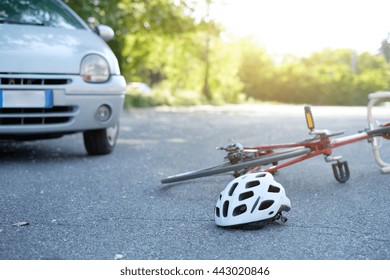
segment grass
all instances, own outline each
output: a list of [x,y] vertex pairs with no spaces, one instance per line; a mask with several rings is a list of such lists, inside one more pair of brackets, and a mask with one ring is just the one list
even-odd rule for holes
[[209,100],[202,94],[196,91],[188,90],[178,90],[173,92],[168,89],[164,88],[155,88],[151,92],[145,93],[135,89],[127,90],[125,98],[125,108],[130,108],[135,107],[142,108],[146,107],[163,106],[183,106],[206,105],[204,104],[213,105],[236,104],[240,103],[255,102],[252,98],[247,98],[247,96],[243,94],[240,94],[233,97],[227,97],[219,94],[214,94],[213,98]]

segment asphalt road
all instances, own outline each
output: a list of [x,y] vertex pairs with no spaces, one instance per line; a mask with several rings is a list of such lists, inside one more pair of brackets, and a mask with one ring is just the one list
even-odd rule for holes
[[[87,156],[83,146],[81,133],[57,139],[19,143],[0,141],[0,259],[136,259],[140,260],[161,259],[279,259],[287,260],[326,259],[390,259],[390,175],[381,174],[374,161],[369,144],[364,142],[340,148],[336,152],[350,162],[351,178],[345,185],[335,182],[330,166],[321,156],[285,169],[277,173],[276,180],[284,186],[293,208],[286,214],[288,221],[283,224],[277,222],[257,230],[228,229],[217,227],[213,220],[214,207],[219,194],[232,178],[225,176],[217,176],[164,186],[159,182],[165,176],[220,163],[224,155],[214,147],[235,141],[250,145],[296,141],[308,136],[301,106],[256,105],[248,106],[207,107],[175,109],[140,109],[123,112],[120,137],[113,155],[93,157]],[[313,107],[317,127],[354,133],[366,127],[365,107]],[[384,151],[390,155],[390,143],[384,143]]]

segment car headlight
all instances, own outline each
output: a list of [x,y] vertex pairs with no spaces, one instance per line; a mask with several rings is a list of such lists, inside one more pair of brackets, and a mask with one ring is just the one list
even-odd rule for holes
[[110,72],[108,63],[107,62],[102,56],[96,54],[92,54],[84,57],[81,63],[81,68],[80,73],[85,82],[97,83],[104,82],[108,80],[110,76]]

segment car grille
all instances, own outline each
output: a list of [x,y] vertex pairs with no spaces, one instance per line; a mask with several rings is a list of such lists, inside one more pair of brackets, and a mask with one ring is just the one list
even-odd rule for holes
[[59,124],[66,123],[72,120],[74,116],[76,111],[76,107],[70,106],[57,106],[59,107],[47,108],[42,109],[40,108],[0,108],[0,126],[11,125],[42,125]]
[[8,78],[0,77],[0,85],[62,85],[70,83],[72,81],[69,79],[59,79],[47,78],[43,79],[31,78]]

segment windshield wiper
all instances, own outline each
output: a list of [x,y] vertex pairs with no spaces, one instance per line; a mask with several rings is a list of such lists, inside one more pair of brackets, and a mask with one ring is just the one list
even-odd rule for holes
[[12,24],[27,25],[42,26],[46,25],[44,23],[36,22],[21,21],[8,19],[0,19],[0,24]]

